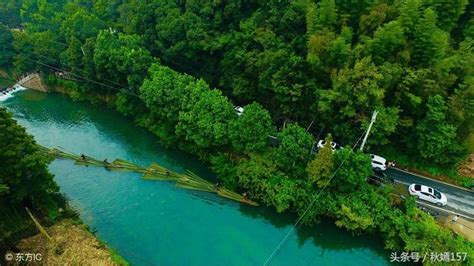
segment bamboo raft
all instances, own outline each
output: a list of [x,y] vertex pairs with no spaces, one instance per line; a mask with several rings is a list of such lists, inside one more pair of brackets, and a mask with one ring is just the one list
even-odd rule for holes
[[61,150],[57,148],[48,148],[41,146],[40,147],[41,152],[53,159],[64,159],[73,160],[77,166],[78,165],[101,167],[111,171],[125,171],[141,173],[143,174],[142,179],[161,181],[172,181],[176,182],[176,187],[193,190],[197,190],[215,194],[228,199],[255,206],[259,206],[256,202],[252,201],[241,195],[225,188],[219,187],[188,170],[182,174],[174,172],[156,163],[152,163],[149,167],[145,168],[127,161],[119,159],[109,162],[106,160],[101,161],[89,156],[70,153]]

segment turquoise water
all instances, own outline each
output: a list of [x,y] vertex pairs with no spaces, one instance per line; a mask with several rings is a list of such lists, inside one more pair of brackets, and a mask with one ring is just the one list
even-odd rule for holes
[[[141,180],[139,174],[122,172],[110,172],[101,168],[77,166],[70,161],[56,160],[49,166],[57,182],[74,207],[78,210],[83,221],[93,229],[101,240],[106,242],[134,265],[261,265],[289,230],[296,217],[289,214],[278,214],[271,208],[246,206],[209,194],[176,188],[171,182]],[[165,149],[155,137],[116,112],[103,107],[74,102],[63,96],[23,90],[0,104],[8,107],[15,117],[40,144],[50,147],[60,147],[68,151],[111,160],[121,158],[146,166],[154,161],[177,172],[189,169],[206,178],[213,179],[212,173],[201,163],[193,157],[174,150]],[[354,237],[328,222],[311,227],[300,227],[272,260],[271,265],[389,265],[389,254],[383,250],[383,242],[375,237],[364,236]]]

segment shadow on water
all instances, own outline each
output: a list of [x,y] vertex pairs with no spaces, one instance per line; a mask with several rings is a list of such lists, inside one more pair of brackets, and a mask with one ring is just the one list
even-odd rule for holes
[[[127,150],[126,158],[121,158],[146,166],[153,162],[157,162],[170,169],[180,172],[188,169],[208,179],[215,180],[215,175],[206,168],[202,167],[202,163],[195,157],[178,150],[165,148],[152,133],[140,127],[130,126],[134,122],[116,111],[109,108],[84,102],[75,102],[57,93],[46,93],[28,90],[17,93],[17,96],[28,102],[41,102],[41,104],[24,104],[20,105],[10,104],[11,99],[5,102],[5,106],[13,110],[19,117],[20,122],[28,120],[33,120],[46,123],[51,122],[66,126],[70,132],[79,131],[76,127],[87,127],[87,131],[93,131],[102,136],[106,136],[107,142],[101,152],[97,152],[86,145],[79,145],[71,146],[70,152],[86,154],[92,156],[108,156],[109,160],[119,158],[122,154],[114,154],[114,146],[120,146],[121,150]],[[58,108],[62,112],[57,112]]]
[[[321,248],[322,252],[326,250],[350,250],[358,248],[371,248],[383,246],[383,241],[380,237],[373,235],[354,236],[349,232],[336,226],[332,220],[325,220],[324,219],[319,223],[311,226],[299,225],[293,233],[297,238],[298,245],[301,247],[309,241]],[[241,205],[240,208],[241,213],[254,219],[262,219],[270,223],[277,228],[288,228],[284,232],[289,232],[291,226],[295,223],[298,218],[296,214],[288,212],[282,213],[277,213],[274,208],[266,207],[260,207],[256,208],[251,206]],[[390,253],[382,249],[376,248],[375,250],[379,255],[388,257]]]

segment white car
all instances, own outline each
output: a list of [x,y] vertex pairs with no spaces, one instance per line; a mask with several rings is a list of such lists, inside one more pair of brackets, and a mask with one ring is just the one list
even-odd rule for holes
[[445,206],[447,203],[447,198],[444,194],[433,188],[424,185],[416,184],[411,184],[408,190],[410,194],[418,198],[419,199],[427,201],[436,204],[440,206]]
[[235,106],[234,109],[238,116],[242,115],[244,111],[244,108],[240,106]]
[[[341,146],[336,143],[331,141],[330,146],[331,144],[331,148],[333,152],[337,150],[342,148]],[[319,149],[323,148],[326,144],[326,141],[323,139],[321,140],[317,143],[317,148]]]
[[371,158],[371,161],[372,169],[380,171],[385,171],[387,167],[386,164],[386,159],[380,156],[372,154],[370,154]]

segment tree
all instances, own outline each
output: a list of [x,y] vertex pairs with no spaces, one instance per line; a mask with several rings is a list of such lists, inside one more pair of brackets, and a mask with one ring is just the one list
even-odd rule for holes
[[474,128],[474,78],[469,78],[471,79],[466,81],[467,84],[462,84],[455,90],[454,94],[450,96],[448,102],[450,117],[453,122],[457,125],[458,129],[458,134],[461,138],[465,138],[471,133]]
[[373,110],[382,107],[385,91],[381,86],[383,77],[379,70],[371,61],[371,57],[366,57],[361,60],[357,61],[352,68],[345,67],[332,75],[332,88],[326,89],[321,89],[317,91],[319,98],[317,103],[319,113],[327,117],[326,122],[332,128],[331,132],[338,136],[343,140],[352,142],[357,137],[358,133],[355,129],[357,124],[361,122],[361,118],[371,114]]
[[13,57],[14,53],[13,40],[13,36],[9,29],[4,25],[0,23],[0,67],[5,67],[9,65]]
[[274,162],[270,158],[270,154],[252,154],[249,159],[242,160],[237,167],[237,175],[239,178],[239,184],[248,190],[252,195],[261,199],[266,205],[275,207],[278,212],[282,212],[289,208],[295,199],[295,193],[297,190],[297,185],[292,178],[288,178],[285,174],[278,170]]
[[[387,108],[378,108],[377,110],[379,111],[376,122],[373,124],[367,144],[370,146],[379,146],[386,145],[390,143],[389,137],[396,132],[397,127],[399,120],[399,114],[400,110],[395,107],[391,107]],[[363,131],[367,130],[371,120],[371,116],[367,116],[363,119],[361,127]]]
[[[182,104],[188,97],[192,90],[198,87],[194,78],[188,75],[179,73],[168,67],[155,63],[150,68],[148,72],[150,77],[145,80],[139,90],[141,98],[157,122],[163,123],[165,122],[174,125],[178,122],[179,117],[179,113],[183,108]],[[207,86],[202,89],[209,89]]]
[[426,115],[418,124],[416,127],[416,132],[418,139],[418,144],[417,146],[420,154],[426,161],[430,161],[442,165],[448,165],[456,160],[463,152],[463,150],[457,141],[456,136],[456,127],[450,124],[446,120],[446,112],[447,108],[444,100],[439,94],[428,98],[426,105],[427,110]]
[[306,170],[312,183],[316,183],[317,187],[322,187],[328,185],[333,173],[334,164],[333,159],[333,152],[329,144],[332,140],[332,138],[329,134],[324,141],[327,143],[323,148],[321,148],[318,152],[315,158],[308,163]]
[[382,64],[386,59],[397,59],[397,53],[402,49],[406,42],[403,29],[399,21],[392,21],[380,27],[375,31],[373,39],[369,41],[368,46],[373,58],[374,62],[378,64]]
[[419,20],[418,24],[415,29],[414,49],[413,58],[413,62],[418,65],[426,66],[431,64],[435,61],[442,59],[445,55],[447,48],[449,45],[449,35],[441,30],[436,26],[436,14],[432,9],[428,8],[424,12],[423,17]]
[[259,103],[253,103],[244,107],[244,113],[231,121],[229,127],[229,133],[233,147],[236,151],[243,152],[262,151],[267,145],[268,136],[274,134],[275,131],[269,112],[264,109]]
[[306,20],[308,33],[312,34],[319,30],[323,28],[330,28],[336,24],[337,17],[335,0],[323,0],[317,5],[308,0],[306,11]]
[[457,0],[447,1],[439,0],[435,0],[430,3],[434,9],[436,11],[439,23],[438,24],[439,28],[449,32],[453,29],[457,22],[460,16],[464,13],[465,9],[468,4],[468,0]]
[[97,37],[94,52],[94,61],[96,66],[98,77],[111,80],[122,87],[127,85],[134,90],[138,89],[146,75],[148,69],[152,63],[153,59],[149,51],[144,47],[143,40],[137,35],[114,34],[108,31],[101,31]]
[[60,31],[62,36],[64,36],[65,40],[70,40],[76,38],[82,42],[89,38],[93,38],[97,36],[101,30],[105,29],[107,24],[102,19],[82,5],[78,2],[70,2],[65,5],[64,10],[66,12],[59,12],[59,23],[53,23],[60,26]]
[[365,35],[370,36],[373,31],[382,26],[382,25],[387,19],[393,11],[393,7],[390,6],[385,3],[383,3],[373,7],[369,14],[363,14],[360,16],[359,29],[361,35]]
[[237,116],[234,111],[232,105],[227,98],[223,96],[221,92],[217,90],[211,90],[207,89],[202,91],[198,96],[195,102],[189,103],[189,109],[185,109],[179,113],[179,120],[176,126],[176,133],[182,136],[187,140],[192,141],[197,147],[206,149],[206,148],[223,146],[229,144],[229,124]]
[[353,68],[346,68],[341,70],[332,78],[333,82],[333,88],[329,90],[321,92],[320,110],[324,112],[327,111],[331,112],[338,109],[340,114],[347,117],[353,117],[362,112],[369,112],[374,108],[382,105],[382,100],[384,96],[384,89],[380,88],[379,84],[383,77],[378,71],[377,67],[372,63],[370,57],[365,58],[356,62]]
[[275,159],[279,168],[287,173],[289,173],[292,178],[300,177],[305,175],[305,168],[310,158],[310,152],[314,141],[312,136],[301,127],[296,124],[289,124],[277,135],[280,142],[279,146],[274,153]]
[[18,125],[4,108],[0,108],[0,138],[1,142],[0,157],[0,183],[3,183],[3,188],[9,187],[9,193],[5,196],[8,203],[13,204],[30,204],[35,207],[47,210],[52,206],[54,209],[56,203],[54,199],[58,192],[58,188],[47,168],[45,157],[40,151],[33,138],[27,134],[24,128]]
[[404,31],[407,36],[407,37],[411,39],[414,35],[415,29],[417,27],[419,19],[420,19],[420,12],[419,10],[421,5],[421,1],[419,0],[408,0],[403,2],[400,8],[400,15],[398,19],[403,27]]
[[349,148],[345,148],[335,153],[334,159],[334,163],[339,169],[335,176],[331,185],[340,191],[347,192],[354,191],[365,184],[368,177],[372,174],[371,161],[370,157],[359,150],[352,152]]

